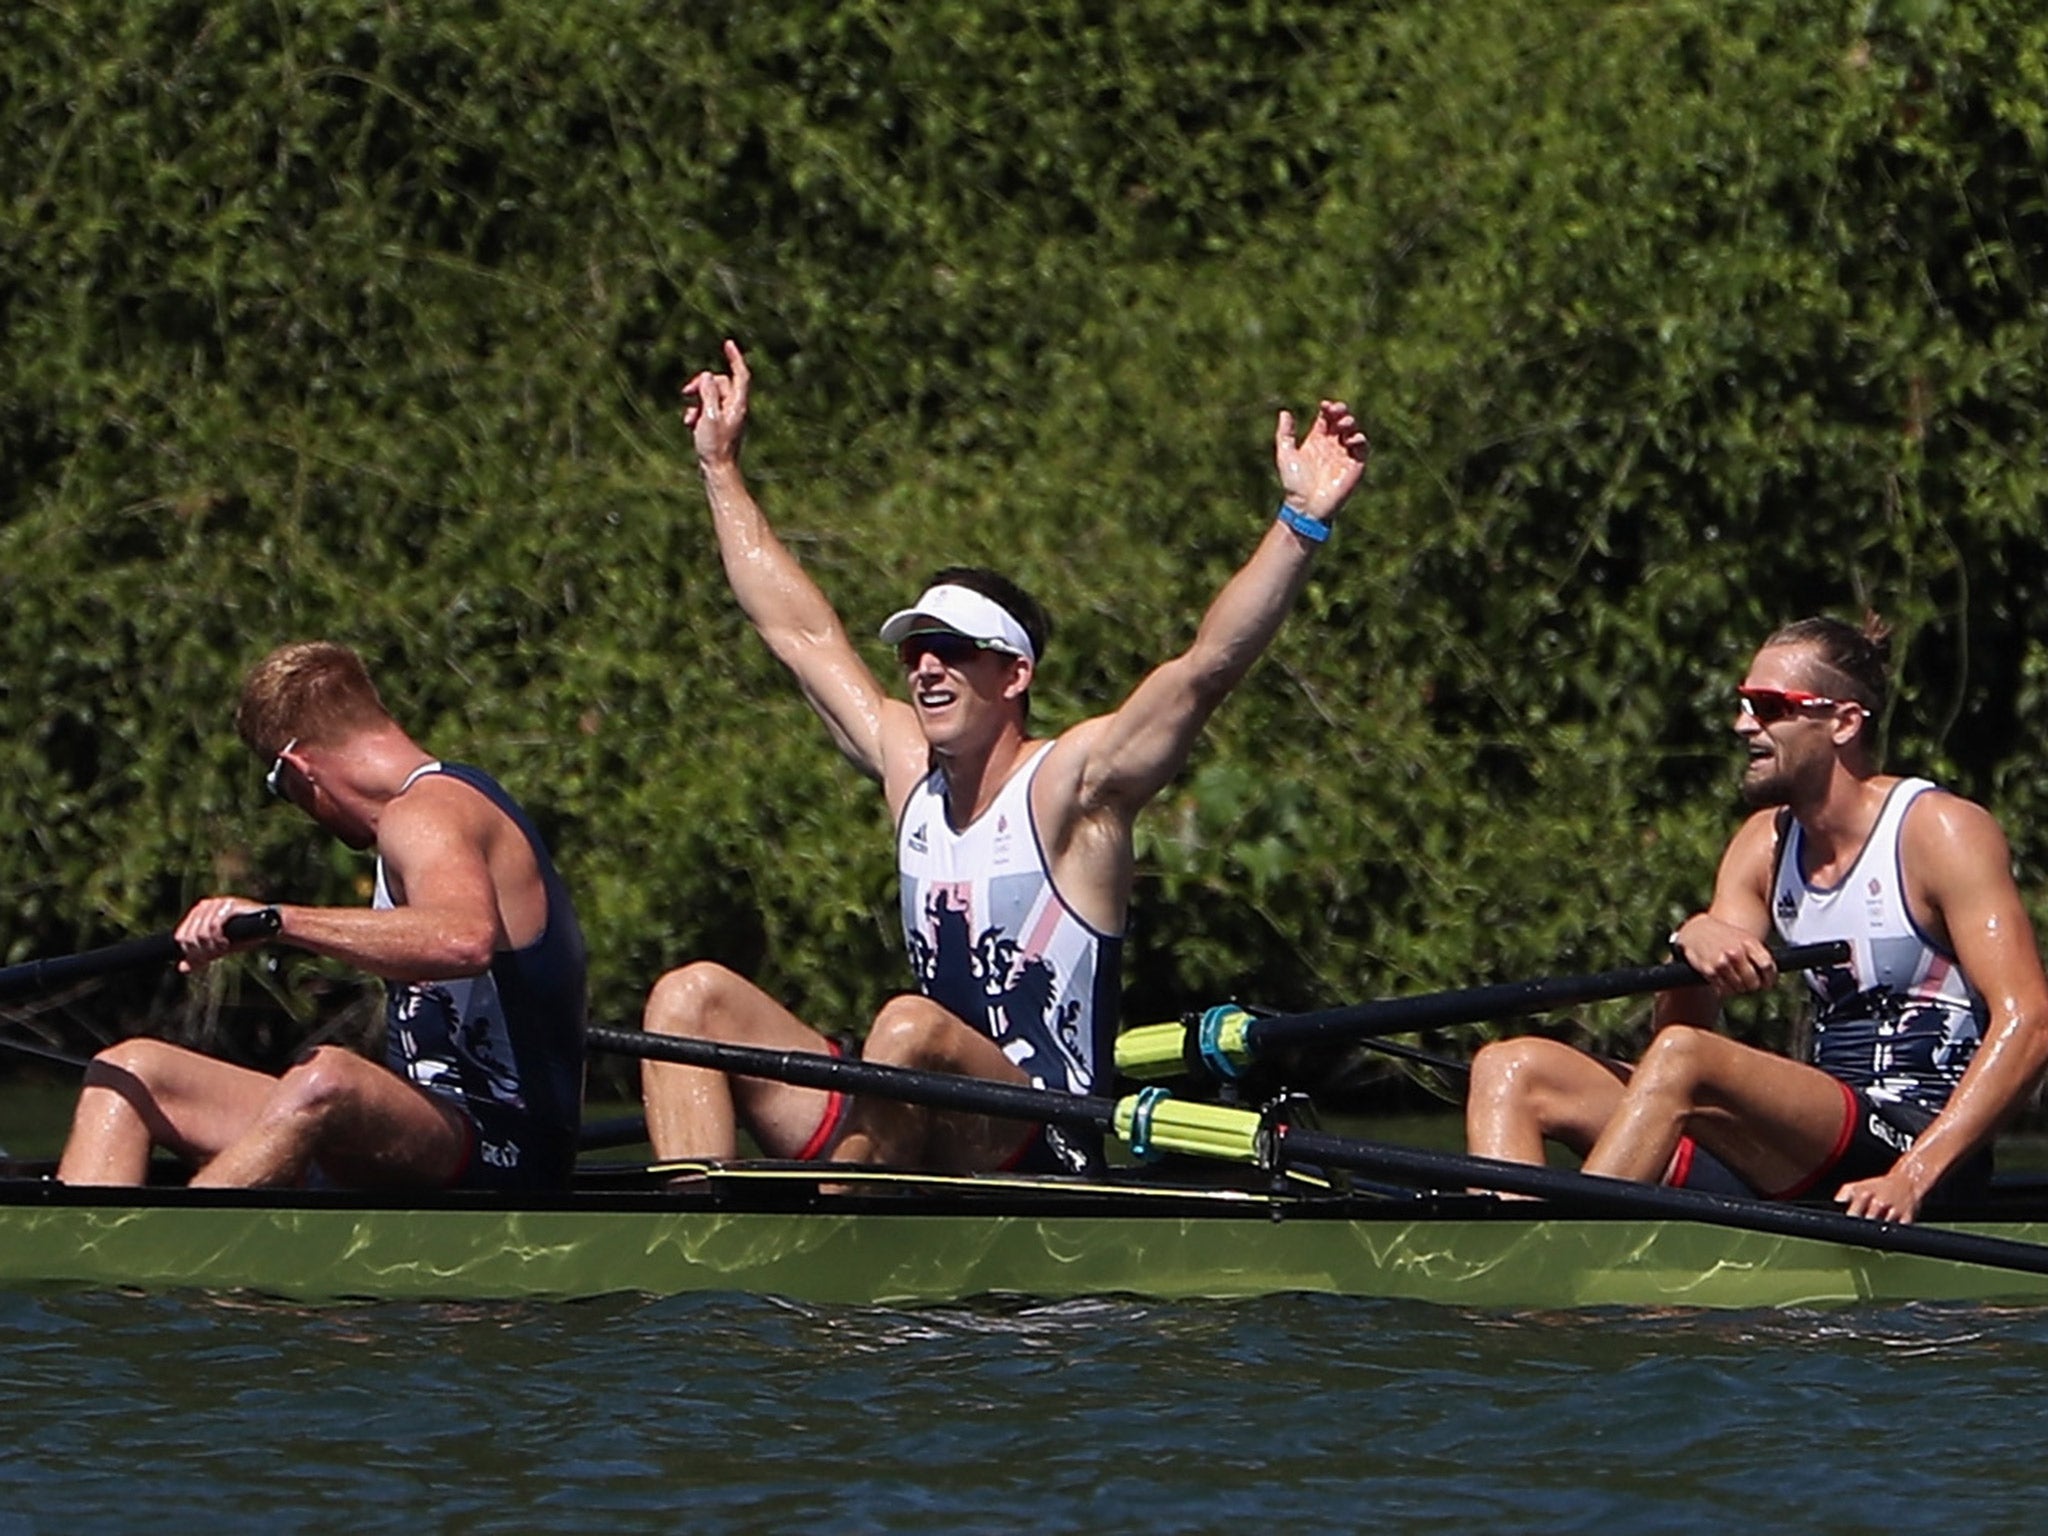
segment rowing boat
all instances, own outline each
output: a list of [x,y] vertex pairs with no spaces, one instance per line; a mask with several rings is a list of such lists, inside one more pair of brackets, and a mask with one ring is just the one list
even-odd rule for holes
[[[2048,1184],[2006,1185],[1948,1227],[1894,1227],[1817,1209],[1664,1188],[1324,1134],[1303,1121],[1298,1095],[1273,1097],[1264,1109],[1180,1098],[1157,1084],[1118,1099],[700,1039],[591,1028],[590,1048],[958,1112],[1071,1128],[1124,1146],[1138,1164],[1096,1180],[995,1174],[955,1177],[855,1167],[731,1162],[579,1170],[575,1187],[539,1199],[456,1193],[398,1198],[340,1191],[111,1190],[63,1186],[25,1166],[0,1167],[0,1286],[204,1288],[299,1298],[572,1298],[621,1293],[749,1292],[823,1303],[923,1304],[1002,1295],[1055,1299],[1094,1295],[1233,1299],[1299,1291],[1520,1310],[1598,1306],[1748,1308],[1913,1301],[2048,1304]],[[1129,1074],[1224,1082],[1290,1035],[1365,1034],[1679,983],[1697,974],[1676,963],[1376,1002],[1291,1018],[1214,1008],[1192,1029],[1147,1030]],[[167,933],[82,955],[0,969],[0,991],[111,964],[162,963],[177,947]],[[1820,963],[1818,950],[1785,952],[1783,963]]]
[[[0,1287],[203,1288],[307,1300],[573,1298],[611,1294],[756,1293],[816,1303],[917,1305],[993,1296],[1222,1298],[1309,1292],[1506,1309],[1613,1307],[1775,1308],[1914,1301],[2048,1304],[2048,1276],[1826,1241],[1459,1194],[1334,1189],[1313,1179],[1239,1188],[1181,1185],[1133,1173],[1095,1182],[1018,1176],[942,1177],[741,1162],[584,1172],[576,1188],[540,1200],[458,1193],[396,1200],[357,1193],[74,1189],[36,1178],[0,1179]],[[2032,1243],[2048,1240],[2048,1204],[2037,1186],[1978,1211],[1964,1229]],[[821,1175],[844,1185],[822,1193]]]

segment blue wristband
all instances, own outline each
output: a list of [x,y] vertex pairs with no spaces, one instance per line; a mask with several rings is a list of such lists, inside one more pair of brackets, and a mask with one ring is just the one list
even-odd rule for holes
[[1278,521],[1300,536],[1315,544],[1327,543],[1332,533],[1329,523],[1313,519],[1282,501],[1276,515]]

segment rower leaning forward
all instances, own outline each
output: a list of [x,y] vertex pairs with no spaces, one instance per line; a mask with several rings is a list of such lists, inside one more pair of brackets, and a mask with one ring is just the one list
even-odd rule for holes
[[[740,474],[751,375],[738,346],[725,343],[729,373],[701,372],[684,386],[685,408],[724,566],[737,601],[777,658],[790,670],[842,753],[882,789],[895,824],[902,926],[917,990],[887,1001],[860,1046],[864,1061],[1091,1094],[1111,1059],[1136,816],[1183,765],[1208,717],[1270,642],[1364,469],[1370,448],[1347,405],[1325,400],[1299,441],[1290,414],[1279,413],[1274,446],[1284,500],[1256,550],[1211,604],[1188,651],[1151,672],[1119,708],[1043,740],[1029,732],[1030,693],[1050,630],[1039,605],[1009,579],[979,568],[946,568],[879,629],[904,677],[908,701],[891,698],[852,643],[829,602],[774,533]],[[1087,1169],[1100,1150],[1061,1130],[892,1103],[651,1061],[643,1076],[651,1140],[661,1158],[734,1157],[742,1122],[768,1155],[962,1171]],[[666,974],[652,990],[643,1019],[648,1030],[781,1050],[843,1051],[753,984],[717,963],[697,962]]]
[[[162,1146],[198,1165],[194,1186],[295,1185],[309,1180],[350,1187],[534,1189],[566,1183],[576,1155],[583,1079],[586,951],[574,909],[538,832],[504,789],[479,769],[437,761],[393,720],[357,655],[340,645],[315,641],[281,647],[246,677],[236,721],[240,737],[269,768],[266,785],[347,846],[377,852],[374,905],[369,909],[276,905],[277,940],[357,966],[387,980],[387,1058],[381,1066],[340,1047],[318,1046],[278,1078],[155,1040],[132,1039],[102,1051],[90,1067],[58,1173],[66,1183],[131,1185],[145,1179],[152,1147]],[[224,933],[228,918],[265,909],[239,896],[214,896],[195,903],[175,930],[186,970],[196,970],[238,948]]]
[[[1540,1163],[1545,1137],[1584,1153],[1586,1172],[1778,1199],[1830,1194],[1854,1215],[1911,1222],[1933,1194],[1965,1196],[1988,1182],[1992,1136],[2030,1095],[2048,1062],[2048,984],[2002,831],[1985,809],[1922,780],[1878,772],[1874,733],[1887,696],[1884,630],[1816,617],[1787,625],[1765,640],[1737,691],[1733,728],[1747,752],[1740,791],[1753,810],[1725,850],[1710,905],[1673,934],[1675,948],[1712,984],[1659,995],[1654,1014],[1660,1029],[1634,1071],[1541,1038],[1494,1043],[1473,1060],[1467,1141],[1479,1154]],[[1814,1008],[1811,1064],[1737,1043],[1713,1032],[1720,997],[1768,988],[1778,974],[1765,940],[1774,933],[1788,945],[1848,940],[1850,963],[1810,974]]]

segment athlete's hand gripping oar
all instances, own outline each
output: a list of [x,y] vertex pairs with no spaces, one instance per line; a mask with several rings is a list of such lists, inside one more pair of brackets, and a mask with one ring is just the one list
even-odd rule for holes
[[[0,1001],[126,970],[165,965],[178,961],[182,952],[171,930],[79,953],[22,962],[0,969]],[[251,942],[274,936],[279,930],[280,918],[276,908],[266,907],[229,918],[225,926],[227,937],[236,942]]]
[[870,1064],[810,1053],[767,1050],[635,1031],[592,1029],[590,1047],[820,1088],[872,1093],[930,1107],[1093,1129],[1119,1137],[1137,1153],[1173,1152],[1265,1167],[1297,1164],[1377,1173],[1421,1188],[1490,1190],[1541,1197],[1586,1211],[1695,1222],[2048,1276],[2048,1246],[1934,1227],[1890,1225],[1826,1210],[1646,1185],[1554,1169],[1339,1137],[1268,1122],[1257,1111],[1175,1099],[1157,1087],[1117,1100]]
[[[1230,1004],[1208,1010],[1196,1025],[1166,1024],[1127,1030],[1116,1041],[1116,1069],[1128,1078],[1147,1080],[1188,1075],[1201,1082],[1235,1078],[1249,1062],[1282,1047],[1344,1042],[1511,1017],[1604,1000],[1704,984],[1704,978],[1683,960],[1598,973],[1487,985],[1362,1003],[1298,1014],[1257,1016]],[[1774,950],[1780,973],[1844,963],[1849,957],[1849,945],[1840,941]]]

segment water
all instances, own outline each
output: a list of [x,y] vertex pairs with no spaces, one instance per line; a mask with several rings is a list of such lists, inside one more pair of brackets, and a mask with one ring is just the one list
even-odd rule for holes
[[2048,1475],[2036,1450],[2048,1348],[2048,1313],[1922,1308],[1825,1314],[1508,1316],[1307,1297],[1225,1305],[1105,1303],[901,1310],[800,1308],[743,1296],[542,1305],[301,1307],[231,1298],[70,1294],[0,1296],[0,1532],[239,1531],[1228,1531],[1464,1525],[1487,1529],[1723,1531],[1734,1522],[1819,1530],[1958,1528],[2029,1529]]
[[[1764,1525],[1811,1530],[2033,1530],[2048,1477],[2036,1421],[2048,1417],[2048,1312],[1926,1307],[1773,1314],[1497,1314],[1309,1296],[1230,1304],[986,1304],[915,1311],[801,1307],[741,1295],[555,1304],[301,1306],[232,1296],[0,1292],[0,1536],[113,1531],[580,1532],[1256,1532],[1272,1528],[1723,1531]],[[0,1092],[16,1151],[53,1152],[70,1095]]]

